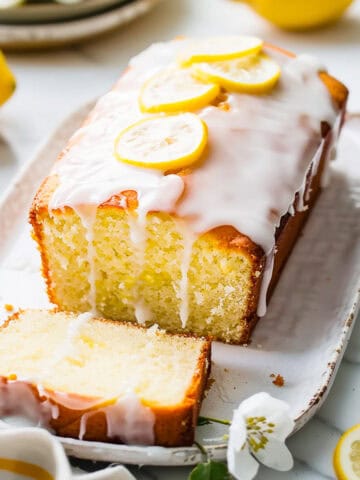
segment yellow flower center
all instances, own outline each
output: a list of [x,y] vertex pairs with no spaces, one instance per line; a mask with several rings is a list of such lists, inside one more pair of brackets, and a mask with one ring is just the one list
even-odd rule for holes
[[270,434],[274,432],[275,423],[267,422],[266,417],[262,416],[260,417],[249,417],[246,419],[247,433],[247,440],[250,447],[252,451],[256,453],[259,449],[264,449],[269,440],[266,434]]

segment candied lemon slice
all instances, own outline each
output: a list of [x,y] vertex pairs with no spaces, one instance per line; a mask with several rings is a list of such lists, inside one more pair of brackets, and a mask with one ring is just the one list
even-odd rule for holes
[[258,38],[250,36],[229,36],[227,37],[216,37],[199,39],[185,42],[185,46],[179,53],[177,59],[181,66],[185,66],[197,62],[218,61],[236,58],[259,52],[264,42]]
[[194,75],[203,80],[216,82],[227,89],[241,92],[252,93],[265,93],[272,89],[278,80],[281,72],[279,65],[273,59],[262,53],[258,55],[252,55],[245,57],[226,61],[206,63],[201,63],[193,65]]
[[190,113],[184,113],[175,115],[160,115],[144,119],[132,125],[120,133],[115,142],[115,155],[119,161],[142,167],[162,169],[166,170],[174,168],[184,167],[196,162],[203,152],[207,142],[207,128],[205,124],[197,115]]
[[154,113],[193,110],[200,108],[209,104],[218,94],[221,88],[216,84],[201,81],[193,77],[191,69],[183,68],[170,67],[163,69],[145,83],[140,93],[139,102],[142,111]]
[[345,432],[341,437],[334,451],[333,464],[338,480],[356,480],[360,479],[360,425],[359,423]]

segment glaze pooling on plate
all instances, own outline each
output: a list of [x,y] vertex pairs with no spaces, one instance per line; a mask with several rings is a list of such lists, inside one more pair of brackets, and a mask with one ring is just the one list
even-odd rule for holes
[[[143,245],[146,241],[146,214],[151,211],[171,212],[185,219],[190,229],[189,235],[199,235],[218,226],[230,225],[262,247],[267,257],[266,265],[257,314],[262,317],[266,311],[266,294],[272,271],[276,229],[283,215],[293,210],[294,193],[299,192],[297,210],[305,209],[306,177],[311,168],[315,172],[319,157],[319,148],[322,144],[321,121],[333,126],[337,117],[330,95],[317,74],[322,68],[314,58],[305,55],[283,60],[281,78],[276,88],[268,95],[250,95],[238,93],[228,93],[226,110],[213,106],[208,106],[196,112],[207,125],[209,147],[200,164],[196,166],[189,177],[182,177],[176,174],[166,175],[165,171],[143,168],[118,162],[113,155],[114,141],[119,132],[149,115],[140,112],[138,99],[141,88],[145,81],[163,68],[172,66],[179,52],[187,47],[191,39],[153,45],[130,61],[130,67],[120,79],[113,90],[99,101],[86,125],[76,132],[62,158],[52,171],[58,176],[59,183],[50,201],[50,210],[69,206],[77,210],[79,205],[92,205],[93,209],[114,195],[127,190],[136,190],[138,199],[138,227],[131,226],[131,232],[137,231],[135,245]],[[184,328],[187,320],[187,271],[189,262],[189,248],[184,248],[182,278],[177,294],[181,301],[180,319]],[[139,292],[133,304],[138,321],[142,324],[149,315],[144,306]],[[94,281],[90,279],[89,303],[93,306],[95,302]],[[83,225],[88,231],[92,223],[81,214]],[[142,264],[143,248],[138,248],[138,262]],[[89,240],[89,264],[94,263]],[[94,212],[88,212],[89,218],[93,218]],[[93,238],[89,232],[87,238]]]

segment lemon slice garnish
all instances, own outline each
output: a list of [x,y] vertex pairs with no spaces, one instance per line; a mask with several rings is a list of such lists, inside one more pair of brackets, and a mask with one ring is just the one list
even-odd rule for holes
[[141,111],[155,113],[194,110],[205,106],[211,102],[218,94],[220,90],[219,86],[216,84],[204,82],[193,77],[190,69],[182,69],[174,67],[170,67],[162,70],[143,84],[139,99]]
[[202,154],[206,145],[207,139],[207,129],[205,124],[197,115],[190,113],[184,113],[175,115],[160,115],[144,119],[130,126],[120,133],[115,142],[115,155],[118,160],[137,166],[164,170],[188,166],[196,161]]
[[258,38],[250,36],[229,36],[227,37],[216,37],[193,40],[186,42],[186,46],[178,53],[178,62],[183,66],[189,65],[195,62],[202,62],[227,60],[244,56],[254,53],[257,53],[262,47],[263,41]]
[[344,433],[339,440],[334,452],[333,463],[338,480],[360,480],[360,424],[357,424]]
[[240,92],[253,93],[265,93],[272,89],[279,78],[281,71],[277,63],[265,54],[262,53],[258,55],[252,55],[245,57],[226,61],[207,63],[200,63],[193,66],[194,75],[203,80],[216,82],[227,89]]

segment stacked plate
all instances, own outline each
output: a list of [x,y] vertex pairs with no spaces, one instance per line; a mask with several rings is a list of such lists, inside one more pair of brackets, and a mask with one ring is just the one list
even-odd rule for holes
[[116,28],[145,13],[160,0],[61,0],[57,1],[47,0],[0,0],[0,48],[15,49],[23,49],[59,46],[71,43],[75,43]]

